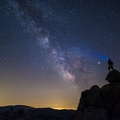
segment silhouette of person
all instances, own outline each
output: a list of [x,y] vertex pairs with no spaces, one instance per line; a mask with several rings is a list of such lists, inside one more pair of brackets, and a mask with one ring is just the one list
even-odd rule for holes
[[114,69],[113,66],[114,64],[109,58],[108,62],[108,66],[109,64],[108,68],[109,72],[112,68],[112,71]]

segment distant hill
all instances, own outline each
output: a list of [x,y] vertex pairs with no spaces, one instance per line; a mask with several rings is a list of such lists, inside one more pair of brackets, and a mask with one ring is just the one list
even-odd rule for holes
[[67,118],[72,115],[75,111],[73,110],[57,110],[50,108],[35,108],[28,106],[21,105],[18,105],[14,106],[8,106],[0,107],[0,120],[61,120]]
[[17,105],[13,106],[12,105],[8,106],[4,106],[0,107],[0,113],[6,111],[11,111],[9,110],[14,109],[14,111],[16,111],[20,109],[28,110],[31,109],[35,109],[33,107],[22,105]]

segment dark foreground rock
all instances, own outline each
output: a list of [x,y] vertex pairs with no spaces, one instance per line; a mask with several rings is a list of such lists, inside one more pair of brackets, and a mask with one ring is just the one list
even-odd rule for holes
[[106,80],[110,83],[116,83],[114,82],[120,83],[120,72],[116,70],[112,70],[114,71],[110,71],[107,76],[105,80]]
[[120,83],[113,83],[105,85],[104,86],[100,88],[96,85],[92,86],[89,90],[86,90],[81,93],[80,103],[79,104],[76,112],[69,118],[66,120],[120,120]]

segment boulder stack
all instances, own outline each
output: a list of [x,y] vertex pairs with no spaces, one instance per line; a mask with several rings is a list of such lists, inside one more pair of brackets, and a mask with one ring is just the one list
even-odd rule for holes
[[69,118],[66,120],[120,120],[120,75],[119,71],[115,70],[114,70],[110,72],[109,73],[106,78],[110,84],[107,84],[100,88],[96,85],[93,86],[89,89],[82,92],[81,95],[80,101],[77,109],[75,113]]

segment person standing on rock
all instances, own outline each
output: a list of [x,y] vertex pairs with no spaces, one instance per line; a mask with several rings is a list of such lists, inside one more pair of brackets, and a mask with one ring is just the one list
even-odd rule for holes
[[109,64],[108,68],[109,72],[112,68],[112,71],[114,69],[113,66],[114,64],[109,58],[108,62],[108,66]]

